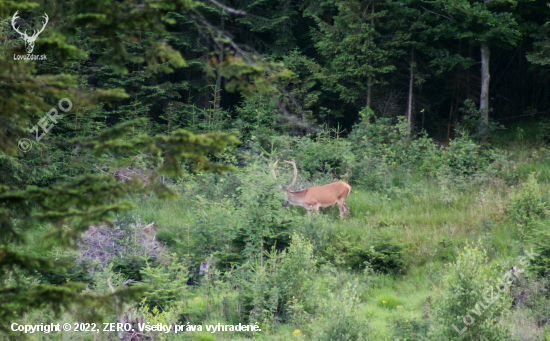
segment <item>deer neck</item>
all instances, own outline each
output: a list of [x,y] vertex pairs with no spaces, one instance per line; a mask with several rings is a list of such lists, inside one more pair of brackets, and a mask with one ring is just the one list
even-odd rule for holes
[[308,189],[297,192],[292,192],[289,190],[286,191],[287,199],[290,203],[302,202],[304,197],[307,190]]

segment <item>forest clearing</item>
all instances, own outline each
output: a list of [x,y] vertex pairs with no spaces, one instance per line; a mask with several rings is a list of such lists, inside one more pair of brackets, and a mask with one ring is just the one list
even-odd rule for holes
[[0,1],[0,340],[295,340],[352,341],[471,340],[550,341],[550,2],[538,1],[479,0],[318,0],[304,1],[132,0]]

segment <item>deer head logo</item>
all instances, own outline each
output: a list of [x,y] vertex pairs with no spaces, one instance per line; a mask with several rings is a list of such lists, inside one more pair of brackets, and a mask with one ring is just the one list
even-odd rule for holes
[[39,34],[43,31],[46,26],[48,22],[49,18],[47,14],[44,15],[45,20],[42,27],[39,31],[35,30],[33,30],[33,34],[30,36],[26,34],[26,29],[25,32],[20,32],[16,26],[15,27],[15,22],[19,17],[17,16],[18,12],[17,10],[13,17],[11,22],[12,26],[16,32],[20,34],[25,42],[25,46],[28,54],[31,54],[33,51],[35,43],[35,41]]

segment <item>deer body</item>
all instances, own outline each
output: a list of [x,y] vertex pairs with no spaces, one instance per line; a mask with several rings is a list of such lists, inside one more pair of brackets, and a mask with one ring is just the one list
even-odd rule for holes
[[[286,192],[287,201],[285,202],[284,206],[290,204],[296,206],[300,206],[306,209],[309,215],[313,211],[318,212],[319,208],[332,207],[337,204],[339,208],[340,216],[345,218],[349,213],[349,207],[344,203],[351,190],[351,186],[349,184],[340,181],[321,186],[313,186],[297,192],[292,192],[290,190],[297,180],[297,167],[294,160],[288,161],[283,161],[293,166],[294,172],[294,177]],[[274,164],[270,165],[273,177],[276,178],[275,168],[278,162],[277,160]]]
[[309,215],[313,211],[318,212],[319,208],[332,207],[336,204],[338,205],[341,216],[347,216],[349,209],[345,202],[346,199],[351,190],[351,186],[343,182],[335,182],[333,183],[321,186],[313,186],[301,191],[297,192],[286,191],[288,203],[295,206],[300,206],[306,209]]

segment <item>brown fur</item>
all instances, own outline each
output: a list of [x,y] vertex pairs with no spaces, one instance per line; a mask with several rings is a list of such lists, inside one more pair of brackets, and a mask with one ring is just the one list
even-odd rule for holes
[[293,205],[305,208],[309,214],[313,211],[318,212],[320,207],[331,207],[337,204],[339,208],[340,215],[344,217],[349,214],[349,208],[345,203],[346,200],[351,190],[351,186],[349,184],[342,182],[336,182],[321,186],[313,186],[299,192],[292,192],[286,190],[288,202]]
[[[313,186],[301,191],[295,192],[289,191],[296,182],[298,173],[296,163],[294,159],[290,161],[284,161],[284,162],[293,166],[294,173],[293,179],[286,192],[287,200],[284,204],[285,207],[289,204],[296,206],[300,206],[306,209],[309,215],[313,211],[318,212],[320,207],[333,207],[336,203],[339,208],[340,216],[346,218],[350,212],[349,208],[345,203],[346,200],[351,190],[351,186],[349,184],[340,181],[321,186]],[[269,166],[274,179],[277,179],[275,169],[278,163],[278,159],[274,162],[270,162]]]

